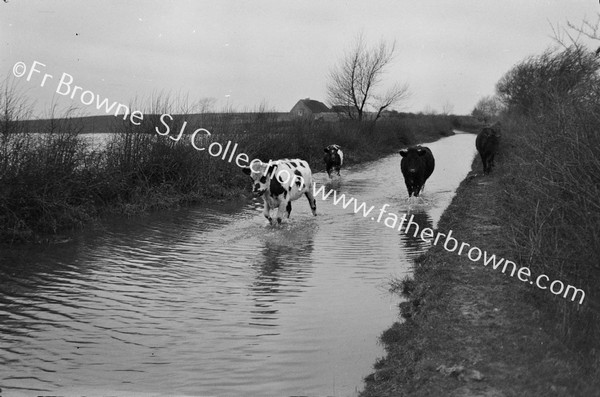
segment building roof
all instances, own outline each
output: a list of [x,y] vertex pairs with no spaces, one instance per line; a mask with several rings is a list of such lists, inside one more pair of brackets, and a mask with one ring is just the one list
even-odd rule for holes
[[299,101],[303,103],[312,113],[316,113],[329,112],[331,111],[325,104],[319,101],[307,98]]

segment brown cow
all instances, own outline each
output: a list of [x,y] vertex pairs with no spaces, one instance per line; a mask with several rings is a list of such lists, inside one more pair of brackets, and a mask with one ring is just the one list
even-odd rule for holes
[[494,157],[498,151],[500,138],[500,122],[493,125],[484,127],[481,132],[477,135],[476,142],[476,148],[480,155],[483,165],[483,170],[484,174],[489,174],[494,166]]

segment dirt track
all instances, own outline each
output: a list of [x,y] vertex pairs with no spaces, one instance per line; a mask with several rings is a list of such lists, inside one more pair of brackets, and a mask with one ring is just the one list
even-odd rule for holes
[[[596,396],[600,395],[600,381],[586,375],[575,354],[567,349],[561,341],[551,334],[553,324],[548,324],[526,297],[527,290],[534,287],[454,253],[448,252],[440,245],[431,248],[415,265],[414,290],[401,310],[410,317],[402,324],[397,323],[382,334],[382,340],[388,353],[387,357],[376,364],[374,373],[368,377],[364,396]],[[502,196],[498,173],[482,176],[480,158],[475,158],[471,172],[461,184],[453,201],[440,220],[439,231],[444,232],[451,230],[456,238],[492,253],[510,258],[511,253],[503,239],[503,225],[495,210],[495,201]]]

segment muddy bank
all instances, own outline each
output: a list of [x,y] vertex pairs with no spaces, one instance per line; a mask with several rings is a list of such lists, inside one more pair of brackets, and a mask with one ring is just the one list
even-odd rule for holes
[[[600,382],[585,370],[584,362],[553,335],[554,325],[532,304],[527,290],[533,287],[467,258],[445,250],[441,244],[433,247],[415,262],[414,282],[408,284],[408,289],[413,289],[407,302],[400,306],[406,318],[403,324],[397,323],[383,333],[381,338],[388,355],[375,364],[375,372],[367,378],[362,396],[587,396],[600,395]],[[496,211],[501,188],[497,174],[483,177],[479,159],[475,157],[471,172],[461,184],[453,201],[441,218],[438,230],[444,232],[451,230],[456,238],[500,256],[511,257],[511,253],[499,237],[504,234],[503,225]]]

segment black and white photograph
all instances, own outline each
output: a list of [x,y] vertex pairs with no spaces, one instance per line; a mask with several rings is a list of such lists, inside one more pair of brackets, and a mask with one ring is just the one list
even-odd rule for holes
[[0,8],[0,397],[248,397],[441,397],[600,396],[600,0],[378,0],[368,1],[184,0],[2,0]]

